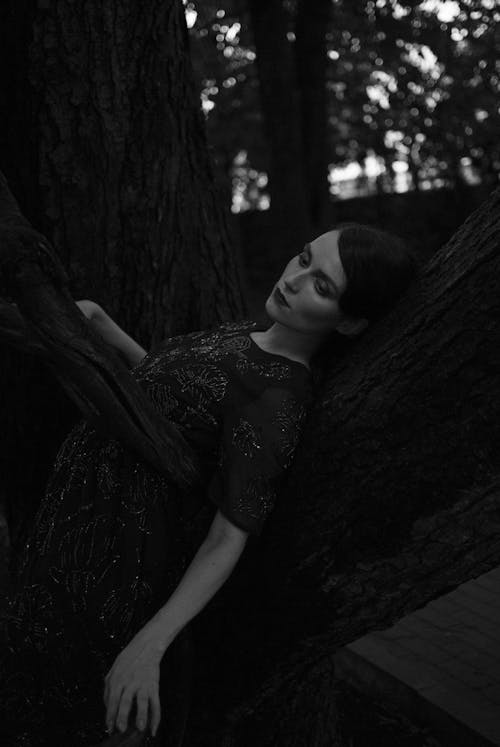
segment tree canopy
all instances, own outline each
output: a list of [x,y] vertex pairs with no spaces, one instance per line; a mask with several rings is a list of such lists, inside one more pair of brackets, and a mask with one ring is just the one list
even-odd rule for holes
[[[358,163],[352,172],[372,185],[373,189],[392,191],[457,185],[485,180],[495,183],[500,161],[500,147],[495,135],[499,128],[500,71],[496,51],[500,11],[492,0],[414,0],[405,3],[394,0],[365,0],[359,3],[335,0],[323,22],[327,61],[324,84],[327,92],[327,146],[324,173]],[[187,2],[186,10],[191,32],[192,53],[209,134],[220,168],[232,182],[234,211],[267,207],[269,203],[267,185],[270,158],[259,100],[258,56],[251,19],[252,0],[227,0],[216,3]],[[279,3],[287,39],[294,55],[304,19],[299,0]],[[297,85],[292,69],[288,73],[291,90]],[[313,86],[313,71],[305,69],[305,74]],[[340,187],[333,185],[332,190],[338,197]],[[310,13],[322,4],[312,3]],[[318,24],[309,33],[318,34]]]

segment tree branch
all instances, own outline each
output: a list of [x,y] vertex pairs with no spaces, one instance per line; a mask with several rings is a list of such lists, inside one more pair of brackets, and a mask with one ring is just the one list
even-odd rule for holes
[[66,274],[54,251],[44,237],[33,229],[22,215],[2,173],[0,173],[0,287],[3,295],[17,303],[17,309],[6,301],[0,301],[0,337],[16,347],[41,356],[54,373],[71,398],[76,402],[85,417],[117,438],[161,473],[171,477],[184,488],[197,481],[198,468],[195,454],[176,427],[155,410],[147,395],[119,358],[90,327],[69,294]]

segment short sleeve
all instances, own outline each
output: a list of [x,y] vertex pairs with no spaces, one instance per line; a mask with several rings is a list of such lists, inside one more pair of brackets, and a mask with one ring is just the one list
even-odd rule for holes
[[291,465],[306,411],[305,405],[288,390],[277,387],[269,387],[256,399],[240,407],[233,408],[226,413],[223,421],[218,463],[208,487],[208,497],[230,521],[243,530],[256,535],[260,534],[265,520],[274,506],[278,489],[286,470]]

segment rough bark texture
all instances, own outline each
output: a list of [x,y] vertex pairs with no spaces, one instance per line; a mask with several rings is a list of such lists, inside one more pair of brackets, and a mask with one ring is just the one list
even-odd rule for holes
[[242,307],[235,271],[235,252],[230,243],[212,177],[197,94],[193,85],[182,2],[153,0],[143,3],[116,1],[110,2],[43,3],[33,22],[31,83],[39,95],[40,179],[45,214],[51,223],[50,237],[67,266],[75,289],[82,293],[91,291],[116,314],[136,336],[148,343],[153,332],[153,340],[237,315]]
[[419,606],[500,563],[500,462],[497,445],[500,438],[500,253],[500,194],[497,190],[425,268],[418,283],[393,313],[364,336],[348,356],[332,365],[328,381],[308,421],[288,482],[258,552],[249,555],[240,571],[239,585],[225,601],[233,607],[225,623],[225,642],[216,659],[231,658],[226,675],[226,744],[235,746],[328,747],[337,744],[333,654],[337,648],[373,629],[383,628]]
[[143,390],[114,351],[94,332],[69,295],[67,287],[67,277],[57,257],[42,235],[32,230],[20,212],[8,188],[5,178],[0,171],[0,287],[5,294],[16,301],[15,307],[0,300],[0,333],[6,342],[27,352],[37,354],[51,369],[87,419],[120,440],[158,471],[171,477],[180,485],[186,487],[197,481],[197,465],[195,455],[176,427],[158,413]]
[[[244,314],[244,307],[238,276],[238,257],[230,238],[210,165],[198,96],[193,85],[183,7],[180,0],[115,0],[96,2],[43,0],[7,0],[0,10],[0,45],[3,113],[0,123],[0,164],[29,221],[52,242],[68,272],[72,297],[94,299],[146,348],[169,335],[199,328]],[[35,506],[57,446],[76,413],[38,361],[2,348],[5,429],[0,453],[7,474],[13,477],[3,485],[13,527]]]

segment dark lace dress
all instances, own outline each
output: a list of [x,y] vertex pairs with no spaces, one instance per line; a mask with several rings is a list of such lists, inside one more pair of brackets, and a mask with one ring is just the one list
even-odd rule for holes
[[5,619],[8,643],[0,659],[0,745],[15,747],[90,745],[104,739],[103,679],[118,653],[169,597],[203,539],[218,508],[232,523],[256,536],[273,506],[282,473],[290,465],[304,416],[312,395],[311,375],[304,365],[264,351],[248,335],[260,328],[254,321],[222,324],[214,330],[171,338],[146,356],[132,373],[144,386],[155,406],[177,425],[202,458],[202,488],[184,492],[110,438],[83,421],[75,427],[61,447],[21,565],[21,573]]

